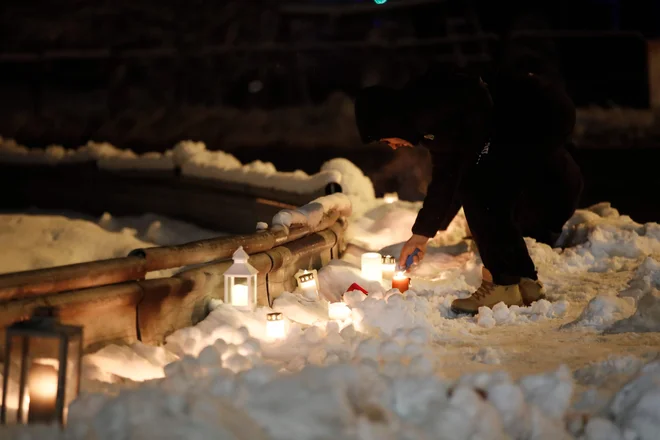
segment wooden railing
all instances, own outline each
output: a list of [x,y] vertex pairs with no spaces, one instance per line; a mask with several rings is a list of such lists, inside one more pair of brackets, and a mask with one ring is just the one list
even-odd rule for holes
[[[343,240],[347,222],[338,211],[326,212],[320,223],[312,227],[305,225],[275,226],[248,234],[228,236],[171,246],[136,249],[125,257],[0,275],[0,350],[4,343],[4,328],[13,322],[27,318],[36,307],[46,305],[56,307],[63,322],[84,326],[84,347],[89,351],[110,343],[130,343],[138,341],[155,344],[162,343],[167,335],[178,329],[195,324],[206,316],[210,300],[224,297],[224,272],[232,264],[231,256],[241,245],[250,255],[250,262],[258,271],[258,305],[269,306],[283,291],[293,291],[296,286],[294,274],[300,269],[320,268],[334,258],[338,258],[344,249]],[[115,207],[131,198],[112,199],[112,191],[100,191],[95,194],[100,203],[114,200]],[[175,269],[174,276],[149,279],[149,273],[166,269]],[[63,189],[62,183],[52,179],[51,194],[57,194],[55,187]],[[193,197],[189,190],[178,188],[182,198]],[[15,186],[30,195],[35,193],[19,185]],[[279,208],[270,205],[269,213],[277,213]],[[153,184],[152,194],[163,189]],[[243,195],[244,200],[254,200],[254,195]],[[217,191],[213,194],[220,198],[227,193]],[[231,221],[245,221],[245,217],[238,217]],[[203,216],[203,211],[192,216]],[[285,207],[296,208],[285,203]]]

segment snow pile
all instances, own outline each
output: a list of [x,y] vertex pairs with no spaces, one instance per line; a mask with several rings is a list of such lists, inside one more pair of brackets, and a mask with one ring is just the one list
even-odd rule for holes
[[629,283],[627,289],[619,293],[619,296],[624,297],[630,297],[636,300],[638,300],[647,294],[649,294],[653,289],[660,290],[660,263],[656,260],[650,257],[645,259],[643,263],[638,267],[633,277]]
[[324,163],[321,168],[321,172],[333,173],[341,175],[341,180],[337,182],[342,185],[342,193],[348,196],[353,206],[353,214],[355,218],[359,218],[376,202],[375,191],[371,181],[358,167],[348,160],[343,158],[337,158]]
[[52,145],[45,148],[28,148],[18,144],[12,139],[5,140],[0,137],[0,161],[11,163],[56,165],[60,163],[76,163],[94,161],[98,164],[99,168],[106,169],[174,170],[171,152],[162,153],[152,152],[139,155],[128,149],[122,150],[108,143],[99,143],[91,141],[77,149],[67,149],[58,145]]
[[333,211],[339,212],[340,216],[349,217],[352,211],[352,207],[350,199],[344,193],[337,193],[320,197],[305,205],[294,210],[285,209],[280,211],[272,218],[272,226],[283,226],[287,228],[294,226],[307,226],[311,228],[317,227],[322,221],[325,215]]
[[491,308],[485,307],[480,307],[478,313],[475,318],[478,325],[485,328],[491,328],[497,325],[510,324],[520,324],[528,322],[534,322],[548,319],[565,317],[568,309],[568,302],[564,300],[553,303],[543,299],[534,303],[530,307],[513,306],[507,307],[504,303],[500,302]]
[[[165,245],[179,244],[206,238],[216,237],[223,234],[198,228],[189,224],[163,217],[150,214],[138,217],[113,217],[106,212],[97,222],[86,220],[84,216],[74,219],[58,215],[48,215],[0,214],[0,242],[2,246],[0,257],[0,273],[6,273],[38,269],[105,259],[125,257],[133,249]],[[147,274],[148,278],[164,276],[172,271],[161,271]]]
[[660,226],[656,223],[640,224],[634,221],[628,216],[622,215],[608,203],[601,203],[584,210],[579,210],[565,225],[558,244],[569,246],[583,245],[583,249],[589,251],[595,258],[610,257],[621,257],[631,259],[652,255],[660,255]]
[[590,328],[599,331],[603,330],[611,325],[615,322],[628,317],[634,312],[635,306],[635,301],[631,298],[621,298],[614,296],[598,295],[589,302],[579,317],[574,321],[563,327],[568,329],[578,326],[585,328]]

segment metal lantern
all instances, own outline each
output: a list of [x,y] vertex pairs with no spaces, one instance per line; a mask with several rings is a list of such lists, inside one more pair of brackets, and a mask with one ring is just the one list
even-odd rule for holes
[[248,263],[249,256],[244,250],[240,246],[233,255],[234,264],[228,268],[224,275],[224,302],[242,310],[254,310],[257,304],[257,280],[258,270]]
[[69,405],[79,394],[82,353],[83,332],[82,327],[59,324],[54,308],[39,307],[30,319],[15,323],[6,329],[6,341],[4,357],[2,404],[0,411],[0,420],[2,424],[53,423],[65,424]]
[[312,301],[318,299],[319,287],[317,269],[311,270],[299,270],[295,275],[297,283],[305,298]]

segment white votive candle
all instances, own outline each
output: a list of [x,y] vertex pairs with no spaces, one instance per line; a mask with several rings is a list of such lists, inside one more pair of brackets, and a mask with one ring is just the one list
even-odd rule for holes
[[363,277],[368,280],[377,281],[382,281],[382,258],[381,254],[373,252],[370,252],[362,254],[361,259],[361,272]]
[[286,335],[284,318],[282,313],[269,313],[267,316],[266,331],[268,339],[275,340],[284,339]]
[[248,286],[241,284],[234,284],[232,290],[232,305],[239,307],[246,307],[249,305],[248,292]]

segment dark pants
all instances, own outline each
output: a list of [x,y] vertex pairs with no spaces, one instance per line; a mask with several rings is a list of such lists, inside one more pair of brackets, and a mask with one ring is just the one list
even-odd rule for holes
[[569,152],[563,147],[546,154],[523,157],[501,151],[497,145],[492,145],[487,154],[482,155],[478,162],[469,167],[461,183],[460,196],[468,224],[485,267],[490,271],[496,284],[510,285],[518,283],[521,277],[537,279],[536,270],[527,250],[523,237],[527,236],[552,246],[560,234],[564,223],[572,216],[578,205],[583,186],[582,176],[578,166]]

